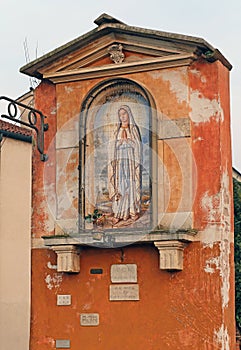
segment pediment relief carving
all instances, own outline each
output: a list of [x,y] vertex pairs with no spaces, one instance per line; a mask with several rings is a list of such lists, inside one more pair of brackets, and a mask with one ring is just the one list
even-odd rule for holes
[[125,54],[123,52],[123,46],[119,43],[117,44],[112,44],[112,45],[108,47],[108,52],[110,56],[110,58],[114,63],[118,64],[123,62],[125,58]]
[[105,67],[109,65],[116,65],[116,63],[134,63],[147,62],[151,60],[161,59],[162,57],[166,59],[169,57],[172,59],[181,55],[190,54],[191,50],[188,52],[181,47],[163,41],[147,38],[132,38],[127,35],[123,36],[114,34],[112,33],[97,39],[81,49],[74,51],[67,55],[60,58],[50,65],[44,67],[38,70],[46,79],[57,73],[57,74],[79,71],[93,67]]

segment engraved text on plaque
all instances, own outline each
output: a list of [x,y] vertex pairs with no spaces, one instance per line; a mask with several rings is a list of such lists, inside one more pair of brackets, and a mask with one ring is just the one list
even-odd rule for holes
[[139,300],[139,285],[137,284],[134,285],[130,284],[122,284],[120,285],[110,285],[110,301],[129,300],[129,301],[134,300]]
[[111,266],[111,279],[112,283],[118,283],[125,282],[129,283],[133,282],[133,283],[137,282],[137,265],[135,264],[115,264]]

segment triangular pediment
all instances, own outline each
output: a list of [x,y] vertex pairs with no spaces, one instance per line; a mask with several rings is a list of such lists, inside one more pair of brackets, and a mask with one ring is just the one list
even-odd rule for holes
[[[175,62],[178,66],[178,62],[183,62],[206,53],[214,53],[215,49],[203,39],[187,36],[128,26],[122,22],[108,15],[104,14],[94,20],[98,27],[76,39],[23,67],[20,71],[31,76],[59,81],[60,77],[66,76],[65,81],[69,77],[76,80],[79,75],[86,77],[91,71],[99,73],[102,68],[105,73],[110,70],[113,76],[115,70],[123,73],[126,67],[130,72],[131,67],[139,68],[147,70],[148,65],[154,67],[162,62]],[[219,52],[219,59],[221,56],[225,60],[223,56]]]
[[143,37],[143,42],[140,42],[140,38],[134,37],[130,37],[127,35],[122,34],[117,35],[114,33],[110,33],[94,41],[82,48],[68,55],[62,57],[51,64],[40,69],[39,71],[44,75],[53,72],[60,72],[76,70],[91,67],[99,67],[116,63],[111,58],[111,48],[116,46],[121,48],[118,53],[123,55],[123,61],[120,63],[132,63],[164,57],[187,53],[183,49],[174,46],[158,43],[159,45],[153,40],[146,40]]

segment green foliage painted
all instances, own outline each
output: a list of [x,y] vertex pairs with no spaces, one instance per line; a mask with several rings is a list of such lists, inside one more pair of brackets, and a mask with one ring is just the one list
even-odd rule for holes
[[241,331],[241,183],[239,182],[235,179],[233,179],[234,202],[234,222],[235,244],[235,278],[236,300],[236,317],[237,325],[240,331]]

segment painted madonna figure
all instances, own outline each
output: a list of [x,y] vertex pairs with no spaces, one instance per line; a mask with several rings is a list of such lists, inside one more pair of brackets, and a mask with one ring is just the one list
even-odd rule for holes
[[141,208],[141,173],[142,151],[142,144],[139,129],[134,120],[131,110],[128,105],[122,105],[118,111],[118,126],[115,133],[114,152],[113,158],[110,165],[109,190],[109,194],[112,201],[112,209],[114,216],[112,221],[113,225],[117,224],[120,220],[129,220],[127,219],[137,220],[140,214]]

